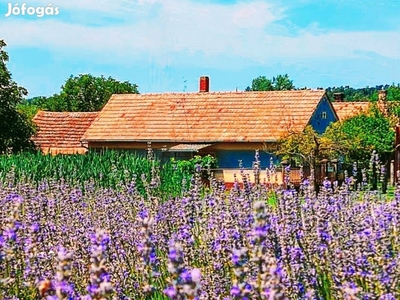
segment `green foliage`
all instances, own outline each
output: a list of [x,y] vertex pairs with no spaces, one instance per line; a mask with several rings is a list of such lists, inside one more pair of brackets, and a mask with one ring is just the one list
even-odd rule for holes
[[118,189],[121,184],[130,184],[135,178],[135,184],[139,192],[146,196],[146,181],[156,180],[160,180],[154,193],[163,198],[179,196],[189,185],[197,163],[205,170],[209,164],[212,169],[216,166],[216,159],[211,156],[200,157],[196,156],[190,160],[172,161],[161,165],[159,160],[150,160],[128,151],[115,151],[107,150],[99,153],[89,152],[85,155],[43,155],[39,152],[0,156],[0,181],[4,181],[13,172],[14,183],[23,180],[36,184],[46,180],[57,182],[61,180],[72,186],[91,186]]
[[330,124],[324,133],[320,136],[320,140],[325,158],[333,159],[337,159],[339,157],[345,157],[347,162],[353,162],[351,157],[355,155],[350,155],[350,153],[356,153],[360,147],[360,140],[357,136],[353,139],[349,139],[348,135],[344,132],[342,128],[343,124],[339,122],[335,122]]
[[346,135],[347,143],[353,147],[349,153],[349,160],[368,160],[371,154],[372,150],[376,150],[380,155],[382,157],[386,157],[394,151],[394,143],[395,133],[393,127],[389,119],[384,116],[374,105],[369,112],[360,114],[352,118],[346,119],[343,123],[341,128],[345,135]]
[[273,77],[272,83],[273,85],[273,89],[276,90],[280,91],[285,90],[291,90],[295,89],[294,84],[293,86],[293,81],[288,78],[290,77],[286,74],[284,75],[278,75],[277,77]]
[[365,162],[369,160],[373,149],[378,153],[384,162],[388,159],[394,150],[394,140],[395,134],[391,119],[384,116],[374,104],[369,111],[357,115],[340,122],[331,123],[323,134],[319,135],[309,126],[302,132],[289,133],[281,138],[279,142],[279,149],[277,154],[287,157],[295,157],[302,163],[310,164],[314,163],[316,159],[321,159],[325,158],[332,159],[342,156],[347,164],[356,161]]
[[252,80],[252,85],[245,90],[248,91],[260,91],[287,90],[291,90],[295,89],[293,82],[286,73],[285,75],[278,75],[278,76],[271,79],[266,78],[266,76],[260,76]]
[[367,101],[376,102],[378,99],[378,91],[383,89],[387,91],[387,101],[400,101],[400,85],[391,84],[391,85],[385,84],[387,85],[378,85],[374,87],[369,87],[369,86],[362,88],[353,88],[349,86],[334,87],[330,87],[326,88],[327,94],[330,99],[334,99],[334,93],[343,93],[345,101]]
[[184,172],[189,173],[194,173],[197,165],[201,166],[201,170],[205,171],[209,169],[217,167],[217,160],[214,156],[208,155],[203,157],[198,155],[195,156],[189,160],[176,160],[173,158],[171,158],[171,162],[172,164],[176,164],[177,167]]
[[268,79],[264,76],[260,76],[252,80],[251,89],[249,90],[254,91],[272,91],[273,89],[272,80]]
[[343,93],[345,101],[372,101],[373,99],[377,99],[377,91],[387,87],[387,84],[386,86],[366,87],[357,89],[349,86],[331,87],[326,88],[326,91],[330,99],[334,99],[334,93]]
[[38,97],[31,100],[31,104],[39,106],[42,109],[52,111],[100,111],[107,102],[112,94],[138,93],[137,85],[127,81],[121,82],[111,77],[96,77],[89,74],[82,74],[78,76],[71,76],[61,88],[60,94],[55,94],[52,96],[47,98],[43,97]]
[[319,154],[319,150],[320,144],[318,140],[318,134],[314,130],[311,125],[308,125],[303,132],[291,132],[281,137],[278,141],[278,149],[276,152],[277,155],[281,155],[284,159],[292,158],[296,159],[297,162],[304,165],[312,165]]
[[31,104],[24,102],[26,103],[21,103],[17,105],[17,109],[21,114],[25,115],[27,119],[31,121],[36,114],[39,110],[40,109],[39,106]]
[[400,86],[399,84],[395,85],[393,84],[387,88],[387,100],[390,101],[400,101]]
[[34,148],[30,138],[34,132],[34,128],[26,115],[17,109],[18,104],[22,102],[23,97],[27,95],[27,90],[24,88],[19,86],[12,79],[11,73],[7,69],[7,64],[9,57],[7,53],[4,49],[7,45],[3,40],[0,40],[0,154],[9,151],[17,152],[26,149]]

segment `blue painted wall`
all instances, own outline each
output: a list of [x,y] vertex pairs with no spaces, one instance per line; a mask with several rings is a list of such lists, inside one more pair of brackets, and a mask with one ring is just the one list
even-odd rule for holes
[[[337,119],[334,112],[332,107],[329,102],[329,101],[325,96],[321,101],[317,107],[315,112],[312,117],[309,123],[314,129],[317,133],[321,134],[324,132],[331,122],[335,122],[338,120]],[[326,118],[322,118],[322,114],[325,112],[326,114]]]
[[[216,156],[218,161],[218,168],[239,168],[239,160],[242,160],[243,168],[251,168],[255,159],[255,151],[248,150],[238,151],[221,150],[216,152]],[[269,166],[270,162],[270,158],[273,157],[275,165],[278,161],[275,155],[270,154],[260,151],[259,154],[259,159],[261,164],[261,168],[265,168]]]

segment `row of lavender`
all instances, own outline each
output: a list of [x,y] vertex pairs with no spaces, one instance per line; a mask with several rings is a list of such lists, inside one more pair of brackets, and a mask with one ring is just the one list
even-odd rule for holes
[[350,190],[346,183],[339,189],[326,183],[318,197],[306,180],[299,194],[293,190],[269,189],[267,184],[253,185],[244,178],[244,188],[235,187],[229,192],[213,181],[209,190],[203,190],[199,169],[189,189],[180,196],[162,202],[150,183],[147,187],[147,197],[137,191],[134,180],[117,190],[98,187],[88,184],[83,187],[68,186],[64,181],[43,181],[38,186],[25,181],[15,184],[11,177],[0,186],[1,227],[0,242],[0,299],[36,299],[40,297],[51,299],[204,299],[400,299],[399,227],[400,213],[400,188],[396,192],[396,198],[390,201],[381,201],[380,195],[370,192],[360,194]]

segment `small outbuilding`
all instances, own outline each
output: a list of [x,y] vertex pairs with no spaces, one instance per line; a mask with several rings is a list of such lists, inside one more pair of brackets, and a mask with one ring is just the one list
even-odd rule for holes
[[87,144],[80,141],[85,132],[98,115],[98,112],[59,112],[39,111],[33,119],[33,121],[37,127],[37,132],[32,138],[35,145],[45,154],[50,154],[54,155],[59,154],[82,154],[88,152]]

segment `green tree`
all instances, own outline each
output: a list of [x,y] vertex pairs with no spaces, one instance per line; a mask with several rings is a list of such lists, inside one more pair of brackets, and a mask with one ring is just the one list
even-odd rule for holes
[[[369,112],[360,114],[352,118],[346,119],[340,126],[344,137],[336,142],[348,149],[346,159],[348,163],[356,161],[361,163],[362,167],[368,167],[372,152],[374,151],[379,155],[379,159],[388,171],[389,169],[389,163],[394,150],[394,143],[395,137],[394,124],[391,118],[383,115],[376,105],[373,105]],[[372,188],[377,189],[377,173],[372,170]],[[383,177],[382,190],[386,194],[388,174],[387,171]],[[375,164],[372,168],[376,168]]]
[[278,75],[277,77],[273,77],[272,83],[273,85],[273,90],[281,91],[284,90],[291,90],[295,89],[293,82],[286,73],[285,75]]
[[[304,166],[310,166],[315,170],[316,165],[317,161],[324,157],[325,153],[323,151],[324,147],[320,140],[320,135],[313,129],[311,125],[308,125],[303,131],[299,132],[288,132],[281,137],[278,141],[278,149],[276,152],[277,155],[281,156],[285,159],[294,159],[296,163]],[[313,184],[315,189],[317,189],[317,178],[314,178]]]
[[112,94],[138,93],[138,86],[127,81],[122,82],[110,77],[107,78],[103,76],[99,77],[96,77],[89,74],[82,74],[78,76],[71,76],[61,88],[60,94],[55,94],[48,98],[38,98],[33,103],[37,103],[41,108],[51,111],[99,111],[107,102]]
[[395,135],[393,118],[383,115],[376,105],[372,105],[369,111],[357,115],[342,122],[336,122],[329,125],[325,132],[321,135],[317,134],[311,126],[307,126],[303,132],[294,132],[285,134],[278,142],[279,147],[276,154],[281,155],[285,158],[293,158],[299,163],[305,165],[315,166],[316,162],[324,158],[331,159],[343,157],[346,164],[351,164],[355,161],[362,163],[363,166],[367,166],[371,157],[371,153],[375,150],[379,155],[381,162],[388,168],[388,164],[393,153],[394,149],[394,141]]
[[286,90],[291,90],[295,89],[293,82],[286,73],[285,75],[279,75],[270,79],[266,78],[266,76],[260,76],[252,80],[252,82],[251,87],[247,87],[245,91],[270,91],[277,90],[275,91]]
[[397,85],[393,84],[387,88],[387,100],[390,101],[400,101],[400,86],[398,83]]
[[361,137],[357,136],[350,137],[343,129],[343,123],[339,122],[335,122],[330,124],[320,138],[320,141],[323,147],[325,158],[332,159],[337,159],[339,156],[345,159],[347,163],[353,162],[353,157],[357,156],[358,151],[362,146]]
[[17,106],[18,111],[25,115],[31,121],[41,107],[43,107],[48,98],[47,97],[39,96],[40,97],[27,98],[20,102]]
[[17,109],[21,114],[25,115],[28,120],[31,121],[38,111],[39,111],[40,107],[36,105],[24,103],[21,103],[17,105]]
[[[352,118],[345,119],[341,127],[347,138],[347,144],[348,142],[350,147],[349,156],[349,160],[363,160],[365,161],[369,159],[373,150],[375,150],[380,156],[384,163],[389,159],[394,150],[394,140],[395,136],[394,125],[389,118],[385,117],[377,107],[373,106],[368,112],[360,114]],[[353,146],[357,144],[357,148]]]
[[327,158],[332,159],[342,155],[347,163],[351,163],[355,161],[365,162],[370,159],[372,151],[375,150],[380,156],[383,162],[388,161],[394,150],[394,136],[395,138],[394,125],[389,118],[385,117],[374,105],[369,111],[347,119],[342,122],[331,123],[323,134],[319,135],[309,126],[302,132],[291,133],[284,136],[279,140],[279,150],[276,154],[295,157],[299,158],[301,163],[312,164],[315,159]]
[[[392,93],[393,89],[391,88],[396,87],[393,83],[391,86],[387,84],[385,85],[376,85],[375,87],[371,87],[367,86],[363,88],[353,88],[349,86],[331,87],[327,87],[326,90],[329,98],[333,100],[334,98],[334,93],[343,93],[345,101],[369,101],[373,102],[378,100],[378,91],[383,89],[388,90],[388,95],[387,99],[390,101],[393,100]],[[400,99],[398,96],[397,98],[399,101]]]
[[296,162],[302,165],[314,165],[316,160],[320,155],[320,147],[319,136],[314,130],[310,124],[301,132],[289,132],[283,135],[278,141],[278,149],[275,154],[282,156],[286,159],[290,158],[294,158]]
[[250,90],[253,91],[272,91],[273,89],[273,87],[272,80],[268,79],[264,76],[260,76],[252,80],[252,82]]
[[25,88],[18,86],[18,84],[12,80],[12,75],[8,70],[6,65],[9,59],[7,52],[3,48],[7,46],[4,40],[0,40],[0,153],[4,153],[9,151],[16,152],[34,147],[30,139],[34,132],[34,128],[32,124],[24,114],[17,110],[17,105],[23,101],[23,97],[27,95],[27,91]]

